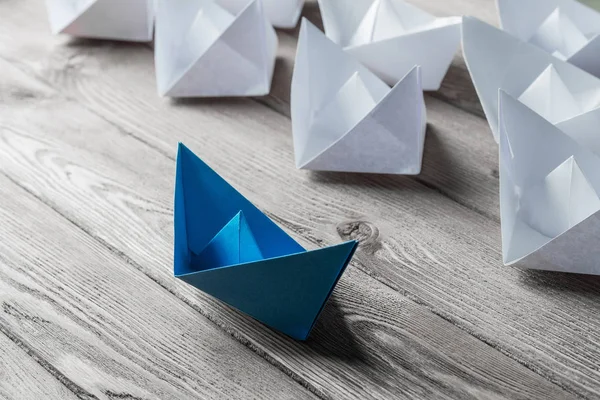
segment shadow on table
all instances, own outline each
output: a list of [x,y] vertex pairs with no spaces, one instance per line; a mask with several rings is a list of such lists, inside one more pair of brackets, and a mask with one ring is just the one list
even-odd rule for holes
[[325,306],[311,333],[306,345],[321,355],[328,358],[334,358],[346,362],[366,361],[368,357],[363,353],[364,347],[357,342],[344,314],[338,302],[334,293]]
[[521,281],[530,288],[534,290],[544,291],[546,293],[551,292],[555,294],[568,295],[584,295],[587,299],[600,301],[600,276],[547,271],[533,270],[519,270],[519,277]]
[[142,49],[145,51],[152,50],[153,46],[153,42],[136,42],[113,40],[108,39],[73,37],[66,37],[64,45],[68,48],[73,48],[85,50],[85,49],[108,48],[116,48],[121,50],[134,49]]

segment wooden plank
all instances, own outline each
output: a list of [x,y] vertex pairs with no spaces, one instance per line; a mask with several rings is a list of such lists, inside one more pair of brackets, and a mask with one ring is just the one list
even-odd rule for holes
[[[172,399],[195,398],[264,398],[309,399],[314,397],[305,389],[156,284],[67,220],[4,177],[0,176],[0,256],[0,328],[20,341],[82,398],[110,399],[115,398]],[[26,357],[12,360],[22,369],[33,361]],[[14,392],[17,381],[6,383]],[[39,161],[52,163],[60,160],[48,160],[42,156]],[[75,164],[62,167],[77,169]],[[98,191],[111,189],[97,187]]]
[[20,347],[1,332],[0,333],[0,398],[7,400],[40,399],[54,399],[74,400],[78,397],[50,373],[47,371],[30,356],[27,351]]
[[[0,54],[29,73],[43,78],[123,129],[123,134],[130,135],[156,149],[158,153],[173,157],[176,142],[183,139],[258,204],[272,211],[279,221],[314,243],[325,240],[332,243],[337,233],[359,235],[364,240],[355,265],[390,287],[405,294],[530,368],[578,394],[591,397],[598,395],[598,345],[589,339],[588,332],[597,332],[599,328],[594,316],[598,311],[598,299],[593,296],[599,284],[592,279],[553,274],[535,274],[501,267],[498,222],[473,213],[473,209],[484,215],[497,216],[496,203],[495,149],[489,133],[476,128],[488,125],[483,121],[464,114],[442,111],[450,108],[434,100],[428,104],[430,121],[435,120],[426,145],[426,171],[418,181],[409,178],[335,174],[316,174],[294,171],[288,121],[244,100],[170,102],[155,98],[151,54],[144,47],[98,42],[69,41],[46,36],[44,15],[25,0],[12,5],[13,22],[0,29],[0,38],[18,32],[22,45],[16,46],[7,40],[0,42]],[[88,149],[121,160],[128,158],[126,150],[110,147]],[[141,247],[134,241],[114,244],[120,250]],[[67,140],[77,148],[88,144],[83,136],[80,144],[75,137]],[[448,201],[440,192],[466,205],[469,209]],[[267,179],[259,182],[253,177],[257,173]],[[149,216],[142,218],[146,225],[154,219]],[[150,225],[164,228],[165,221]],[[281,193],[281,188],[289,188],[290,192]],[[486,213],[477,208],[483,203]],[[43,124],[42,131],[53,128]],[[75,124],[69,129],[82,129]]]
[[[4,63],[0,63],[0,82],[13,93],[1,111],[0,170],[50,204],[87,232],[126,258],[132,267],[141,270],[165,288],[326,398],[500,398],[571,398],[567,393],[443,319],[351,266],[340,282],[332,303],[326,308],[309,343],[299,343],[272,331],[251,319],[173,278],[170,271],[172,247],[172,198],[175,140],[165,156],[114,126]],[[269,155],[241,154],[239,146],[228,147],[234,141],[265,140],[258,135],[253,137],[229,127],[233,119],[218,115],[195,124],[193,130],[220,130],[219,144],[214,145],[210,134],[204,137],[204,147],[192,140],[194,147],[260,206],[266,206],[275,218],[306,244],[340,241],[335,232],[336,221],[340,221],[339,210],[330,214],[317,202],[299,194],[312,183],[298,181],[290,166],[274,155],[281,143],[275,140],[275,150],[266,144]],[[247,109],[263,109],[279,118],[276,114],[250,100],[228,103],[223,111],[234,107],[238,115],[245,115]],[[301,192],[283,190],[290,176]],[[255,162],[264,170],[246,168]],[[254,123],[253,133],[262,128]],[[369,249],[368,238],[362,247]]]

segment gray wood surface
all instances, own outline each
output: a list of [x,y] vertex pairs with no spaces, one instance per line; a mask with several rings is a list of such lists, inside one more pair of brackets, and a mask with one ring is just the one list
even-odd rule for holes
[[[36,361],[79,398],[159,398],[164,399],[249,397],[266,399],[279,398],[316,398],[283,373],[166,291],[142,273],[128,266],[127,262],[55,210],[2,175],[0,179],[0,238],[0,296],[2,333],[35,357],[25,363]],[[46,161],[52,164],[52,159],[41,157],[40,161]],[[17,377],[24,366],[16,368]],[[13,377],[13,372],[7,368],[8,375]]]
[[22,347],[23,343],[14,336],[10,339],[4,333],[6,329],[2,323],[0,337],[0,398],[8,400],[31,399],[43,399],[47,398],[56,399],[74,400],[78,397],[42,366],[38,364],[39,359],[37,355],[29,349]]
[[[546,398],[550,395],[568,398],[566,394],[508,358],[360,271],[349,270],[342,279],[331,303],[320,320],[308,345],[296,342],[266,329],[258,323],[194,289],[173,279],[171,270],[172,258],[171,210],[175,146],[164,150],[172,154],[164,156],[41,83],[31,79],[15,68],[1,61],[3,79],[15,83],[30,104],[18,103],[6,110],[0,149],[0,167],[6,174],[116,253],[124,255],[131,266],[141,271],[186,303],[272,360],[318,394],[333,398],[380,398],[403,394],[408,398],[430,397],[441,398],[478,398],[470,393],[482,393],[489,397]],[[311,223],[291,214],[298,204],[282,205],[292,193],[280,194],[271,186],[268,191],[275,197],[263,207],[307,245],[313,247],[323,239],[311,233]],[[228,119],[216,119],[202,122],[210,127],[207,139],[218,129],[225,135],[239,135],[227,127]],[[238,184],[240,177],[234,177],[236,165],[228,166],[227,156],[219,156],[216,162],[223,167],[224,176]],[[261,206],[266,203],[248,191],[248,185],[263,185],[263,179],[246,182],[244,193]],[[456,385],[449,385],[443,377],[452,372]],[[295,175],[291,166],[284,166],[282,173]],[[248,101],[249,107],[263,109],[261,105]],[[248,177],[256,175],[255,171],[247,170]],[[507,382],[505,374],[515,374]],[[502,374],[492,372],[500,366]],[[96,132],[91,137],[81,132]],[[250,132],[259,135],[260,131],[255,128]],[[52,118],[56,113],[62,116],[57,120]]]
[[[156,97],[151,50],[146,46],[49,36],[43,5],[37,0],[2,0],[0,14],[12,17],[0,24],[0,174],[0,213],[11,222],[1,228],[0,282],[15,310],[44,322],[24,324],[12,313],[0,314],[0,324],[13,340],[18,337],[41,358],[36,362],[79,396],[159,398],[273,397],[366,398],[599,398],[598,316],[600,279],[524,272],[501,266],[498,217],[496,148],[484,120],[432,97],[427,99],[429,123],[424,172],[419,178],[311,173],[294,170],[289,121],[289,84],[295,44],[294,32],[280,33],[281,47],[272,96],[255,101],[246,99],[172,101]],[[361,247],[307,344],[294,342],[172,278],[172,191],[176,142],[186,143],[306,247],[314,248],[350,237],[360,239]],[[489,12],[485,1],[416,1],[437,14]],[[130,306],[139,314],[131,322]],[[314,5],[308,4],[308,14],[315,16]]]

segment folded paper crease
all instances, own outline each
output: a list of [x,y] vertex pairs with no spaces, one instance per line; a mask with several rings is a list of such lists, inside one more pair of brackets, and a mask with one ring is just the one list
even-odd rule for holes
[[[296,26],[301,14],[305,0],[261,0],[267,17],[273,26],[277,28],[285,28],[290,29]],[[221,0],[222,3],[232,7],[243,5],[246,0]]]
[[600,77],[600,12],[593,9],[575,0],[496,0],[502,28],[519,39],[537,46],[555,57],[569,62],[590,73]]
[[154,25],[154,9],[153,0],[46,0],[46,6],[48,13],[51,29],[54,34],[63,33],[78,37],[115,40],[145,42],[152,40]]
[[161,96],[179,97],[261,96],[269,93],[274,69],[277,40],[275,32],[264,12],[261,1],[255,0],[237,1],[230,5],[227,0],[179,0],[178,7],[173,7],[170,0],[157,0],[156,16],[155,60],[158,91]]
[[303,19],[301,28],[292,83],[291,102],[294,149],[297,167],[311,170],[401,174],[418,174],[421,168],[426,119],[420,71],[417,65],[391,89],[375,75],[330,40],[311,23]]
[[460,43],[460,17],[437,18],[402,0],[318,0],[326,34],[332,41],[341,46],[389,85],[394,85],[408,73],[416,64],[422,67],[422,82],[424,90],[438,90]]
[[588,113],[596,113],[600,105],[600,79],[564,61],[558,59],[534,45],[526,43],[507,33],[472,17],[464,17],[462,35],[464,57],[475,87],[494,136],[495,140],[499,141],[498,122],[498,89],[501,89],[519,100],[554,124],[559,124],[577,117],[570,127],[581,126],[580,122],[588,118],[583,116]]

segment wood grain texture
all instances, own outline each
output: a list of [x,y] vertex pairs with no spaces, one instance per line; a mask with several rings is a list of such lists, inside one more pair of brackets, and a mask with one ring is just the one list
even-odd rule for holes
[[[545,398],[565,396],[520,366],[521,381],[497,379],[516,367],[513,361],[503,361],[499,370],[488,371],[489,348],[475,340],[475,336],[570,391],[589,399],[598,396],[598,346],[592,338],[598,331],[598,280],[554,274],[531,274],[500,266],[495,149],[486,123],[433,99],[428,102],[429,128],[424,174],[417,178],[294,172],[288,120],[251,101],[237,100],[172,102],[155,97],[151,53],[145,47],[102,42],[75,41],[47,36],[44,17],[35,2],[9,0],[0,5],[0,11],[16,16],[0,28],[0,55],[28,75],[40,78],[103,118],[104,123],[64,105],[50,88],[34,89],[27,78],[9,78],[7,100],[14,105],[8,113],[18,138],[11,137],[10,151],[0,157],[3,171],[55,206],[97,238],[132,259],[134,265],[292,375],[325,396],[399,394],[412,398],[427,393],[432,397],[540,397],[531,385],[541,385]],[[364,296],[366,282],[386,295],[373,291],[364,299],[355,293],[338,301],[343,314],[357,297],[368,306],[361,315],[379,329],[360,329],[368,324],[353,323],[346,336],[380,351],[358,358],[349,338],[340,342],[335,321],[321,323],[334,329],[317,328],[315,341],[304,347],[288,341],[186,287],[173,287],[168,275],[170,247],[156,245],[157,240],[170,243],[170,217],[157,215],[148,204],[169,204],[173,170],[172,160],[177,140],[183,140],[282,225],[311,245],[336,242],[338,236],[363,239],[353,267],[372,276],[357,275],[341,282],[339,293],[348,286]],[[474,335],[465,335],[436,316],[427,331],[443,330],[449,341],[428,342],[429,354],[408,359],[399,351],[393,358],[383,351],[389,341],[372,317],[379,309],[393,308],[403,300],[398,291],[418,303],[417,310],[428,309]],[[36,168],[36,154],[44,154],[48,147],[75,165],[85,166],[74,180],[56,179],[53,174],[64,175],[56,168]],[[445,367],[431,368],[427,362],[437,350],[453,363],[461,366],[468,354],[475,361],[468,379],[459,379]],[[415,337],[425,337],[419,317],[407,326],[399,316],[395,328],[409,329]],[[486,394],[473,389],[482,376],[495,382]],[[87,179],[114,190],[85,190]],[[116,209],[122,217],[119,224],[106,215]],[[388,380],[377,379],[381,370],[392,371]],[[19,43],[3,40],[18,33]],[[58,127],[54,115],[69,115],[71,119],[62,117]],[[285,77],[279,74],[277,88],[285,84]],[[451,345],[464,341],[468,344],[452,350]],[[146,199],[139,202],[126,202],[131,197]],[[96,135],[104,139],[90,142],[90,135]],[[95,204],[93,213],[86,205]]]
[[47,371],[32,358],[29,353],[11,340],[4,334],[0,331],[0,398],[7,400],[50,399],[76,400],[77,396],[58,380]]
[[[37,195],[115,251],[124,254],[130,263],[167,289],[284,369],[288,371],[325,398],[380,398],[385,397],[426,398],[570,398],[565,392],[444,320],[352,267],[345,275],[334,293],[334,302],[327,307],[310,341],[305,345],[271,331],[255,321],[188,286],[173,279],[171,271],[172,234],[171,211],[174,159],[164,156],[87,111],[74,102],[66,100],[44,85],[29,80],[15,69],[0,63],[3,79],[13,83],[13,92],[29,94],[24,101],[4,110],[0,151],[0,170]],[[312,224],[300,225],[287,221],[298,218],[278,209],[286,199],[283,194],[270,201],[275,218],[312,246],[324,241],[312,232]],[[51,115],[62,115],[59,120],[48,121]],[[340,232],[352,233],[340,225]],[[246,102],[252,107],[260,107],[256,103]]]
[[[36,390],[36,380],[23,375],[22,370],[36,361],[55,376],[79,398],[92,399],[237,399],[256,398],[315,399],[308,391],[156,284],[79,228],[2,175],[0,179],[0,238],[0,330],[27,350],[35,359],[6,360],[16,363],[16,370],[1,374],[10,377],[8,392]],[[40,155],[40,161],[77,170],[77,166],[66,164],[46,153]],[[49,385],[47,396],[19,397],[33,399],[69,399],[69,394],[61,396]],[[28,389],[13,386],[25,378]],[[39,374],[39,366],[31,371]]]

